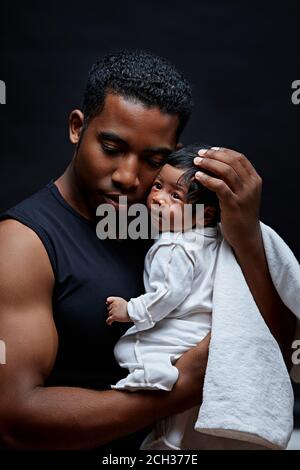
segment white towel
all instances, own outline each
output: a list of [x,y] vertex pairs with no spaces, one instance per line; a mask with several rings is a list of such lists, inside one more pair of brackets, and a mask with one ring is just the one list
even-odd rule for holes
[[[191,409],[191,418],[184,431],[181,448],[188,449],[221,448],[263,448],[286,449],[293,427],[293,407],[294,399],[290,378],[277,343],[264,321],[258,309],[240,268],[228,243],[223,239],[220,246],[217,263],[213,300],[212,331],[207,368],[204,383],[203,400],[199,413],[197,408]],[[300,319],[300,267],[291,250],[275,231],[261,222],[262,235],[269,269],[273,282],[282,300],[289,309]],[[168,441],[168,424],[173,422],[167,418],[165,424],[166,434],[158,438],[154,432],[142,445],[142,449],[166,449],[173,448]]]

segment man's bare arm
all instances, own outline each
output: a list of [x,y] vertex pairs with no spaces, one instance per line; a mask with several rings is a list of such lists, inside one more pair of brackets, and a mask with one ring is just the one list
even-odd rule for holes
[[5,447],[27,449],[74,449],[93,448],[130,433],[150,424],[164,416],[178,412],[200,403],[208,350],[208,338],[199,345],[186,353],[177,363],[180,373],[179,379],[172,392],[145,392],[135,393],[115,391],[106,391],[100,392],[86,389],[63,387],[45,387],[44,383],[52,368],[56,357],[58,342],[57,333],[52,314],[52,293],[54,281],[51,266],[43,245],[35,233],[28,228],[15,221],[9,220],[0,223],[0,339],[6,343],[7,356],[5,365],[0,365],[0,438]]
[[246,157],[240,153],[229,149],[221,148],[214,148],[210,150],[201,152],[202,161],[194,160],[200,169],[208,170],[215,174],[217,178],[203,174],[196,175],[202,184],[216,193],[220,202],[222,227],[224,236],[233,249],[255,301],[265,321],[280,347],[287,365],[290,365],[291,351],[291,346],[295,330],[296,318],[282,302],[274,286],[269,272],[262,239],[259,221],[260,204],[262,180]]

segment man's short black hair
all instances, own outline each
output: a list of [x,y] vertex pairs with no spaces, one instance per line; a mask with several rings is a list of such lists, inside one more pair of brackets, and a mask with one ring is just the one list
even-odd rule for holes
[[166,60],[144,50],[121,50],[105,55],[102,59],[93,65],[89,72],[83,103],[83,111],[85,118],[85,125],[92,118],[101,113],[104,106],[106,94],[110,92],[119,94],[126,98],[137,100],[150,107],[157,106],[164,112],[172,114],[178,114],[179,120],[178,137],[187,122],[192,110],[192,93],[190,85],[180,72]]
[[[201,149],[208,149],[212,147],[205,144],[191,144],[171,153],[167,158],[165,163],[177,168],[184,169],[186,170],[178,181],[182,184],[187,185],[188,189],[187,198],[187,202],[193,205],[194,212],[197,204],[202,204],[214,207],[217,211],[213,222],[218,222],[220,219],[220,211],[218,198],[215,193],[204,186],[195,178],[195,173],[200,170],[193,162],[194,158],[198,156],[198,151]],[[209,172],[201,169],[201,171],[209,175],[215,176]]]

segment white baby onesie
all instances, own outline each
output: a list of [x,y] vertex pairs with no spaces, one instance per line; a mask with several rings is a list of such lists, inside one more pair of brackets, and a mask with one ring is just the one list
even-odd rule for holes
[[173,364],[183,353],[201,341],[211,329],[211,320],[213,280],[218,247],[217,227],[209,227],[199,230],[190,230],[183,233],[179,232],[173,233],[165,232],[160,235],[148,252],[145,259],[144,274],[144,284],[146,293],[128,302],[128,313],[134,324],[120,339],[114,349],[115,356],[121,367],[129,369],[129,375],[111,387],[115,389],[124,389],[133,391],[141,389],[171,390],[178,378],[178,370]]

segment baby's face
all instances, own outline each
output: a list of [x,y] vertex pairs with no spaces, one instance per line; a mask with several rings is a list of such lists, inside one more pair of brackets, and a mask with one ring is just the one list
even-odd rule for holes
[[[153,184],[147,200],[147,206],[152,215],[152,221],[159,231],[176,231],[183,228],[183,222],[184,206],[186,203],[188,189],[186,185],[183,185],[177,182],[186,170],[173,167],[169,164],[165,164],[156,178]],[[170,220],[170,224],[167,224],[168,220]],[[162,224],[164,220],[166,223]]]

